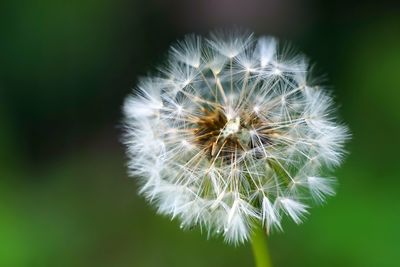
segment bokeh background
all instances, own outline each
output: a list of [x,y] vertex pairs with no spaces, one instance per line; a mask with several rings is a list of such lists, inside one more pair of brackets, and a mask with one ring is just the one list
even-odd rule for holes
[[362,1],[250,0],[177,0],[173,1],[153,0],[68,0],[15,1],[0,1],[0,266],[111,266],[115,267],[190,266],[196,267],[253,266],[250,246],[229,247],[219,239],[208,239],[197,231],[181,231],[177,222],[155,214],[154,210],[136,193],[137,189],[134,179],[127,177],[124,150],[120,142],[121,103],[141,75],[145,75],[162,60],[171,42],[189,32],[205,33],[216,27],[236,25],[249,28],[259,34],[271,34],[292,42],[309,56],[327,76],[341,109],[340,116],[351,128],[353,139],[348,145],[349,154],[344,164],[336,173],[340,183],[337,196],[330,199],[324,207],[316,207],[303,225],[285,222],[285,233],[275,233],[269,239],[274,266],[331,266],[372,267],[399,266],[400,238],[400,152],[400,5],[384,1],[373,3]]

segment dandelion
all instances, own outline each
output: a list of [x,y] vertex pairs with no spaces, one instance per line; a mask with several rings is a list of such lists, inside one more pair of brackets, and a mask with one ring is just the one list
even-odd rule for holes
[[271,37],[255,38],[251,33],[225,32],[213,32],[208,40],[192,34],[173,45],[168,56],[167,64],[162,67],[158,75],[141,79],[134,93],[126,99],[123,109],[125,116],[125,132],[124,141],[127,147],[130,174],[138,178],[140,185],[140,193],[157,208],[158,212],[180,220],[182,228],[199,227],[209,234],[222,235],[228,243],[238,244],[247,241],[258,223],[268,232],[282,229],[282,218],[287,216],[299,225],[308,213],[311,203],[323,203],[327,196],[333,195],[335,179],[330,176],[325,178],[323,173],[339,166],[344,152],[344,143],[349,136],[347,128],[337,122],[332,98],[310,75],[308,60],[302,55],[297,55],[280,47],[278,41]]

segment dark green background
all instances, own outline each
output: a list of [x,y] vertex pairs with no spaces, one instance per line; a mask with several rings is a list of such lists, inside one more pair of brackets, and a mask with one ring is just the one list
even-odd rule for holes
[[285,233],[273,233],[269,241],[274,266],[335,266],[370,267],[399,266],[400,238],[400,168],[400,10],[398,5],[383,1],[378,4],[353,1],[244,1],[184,1],[72,0],[10,1],[0,2],[0,266],[133,266],[137,267],[154,266],[252,266],[250,246],[230,247],[217,238],[209,240],[197,231],[182,232],[176,222],[155,214],[154,210],[138,196],[135,181],[126,175],[124,150],[119,141],[122,102],[140,75],[145,75],[162,60],[171,42],[189,32],[205,33],[216,27],[236,25],[250,28],[258,34],[273,34],[290,41],[307,54],[327,76],[337,100],[341,105],[340,116],[350,127],[353,137],[348,146],[349,154],[344,164],[335,174],[340,182],[337,195],[322,207],[313,208],[306,222],[299,226],[285,221]]

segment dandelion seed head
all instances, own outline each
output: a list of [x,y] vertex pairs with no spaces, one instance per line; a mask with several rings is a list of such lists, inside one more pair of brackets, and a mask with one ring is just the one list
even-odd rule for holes
[[190,229],[197,226],[211,234],[222,235],[228,243],[244,243],[249,237],[256,222],[260,223],[267,231],[282,230],[282,217],[287,216],[297,223],[301,223],[308,213],[312,201],[322,204],[328,196],[334,195],[334,178],[324,176],[322,169],[331,170],[339,165],[343,157],[345,141],[349,138],[347,127],[337,122],[335,115],[336,110],[330,95],[310,77],[308,61],[302,54],[289,58],[274,37],[261,37],[257,39],[250,33],[220,32],[211,33],[209,39],[191,34],[171,47],[169,60],[161,68],[157,77],[147,77],[142,79],[132,95],[128,96],[123,107],[125,118],[125,132],[124,141],[127,147],[129,174],[138,178],[142,195],[157,208],[158,212],[180,220],[182,229]]

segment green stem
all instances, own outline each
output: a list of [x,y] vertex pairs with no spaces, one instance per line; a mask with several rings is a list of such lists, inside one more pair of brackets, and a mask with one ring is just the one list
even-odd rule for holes
[[261,226],[259,226],[255,228],[255,229],[251,239],[253,253],[256,267],[272,267],[266,239],[267,236],[265,232]]

